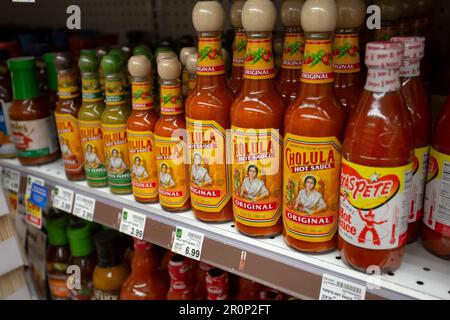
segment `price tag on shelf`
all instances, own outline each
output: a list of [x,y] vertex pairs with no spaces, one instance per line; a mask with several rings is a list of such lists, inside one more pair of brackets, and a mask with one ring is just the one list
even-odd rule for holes
[[323,274],[323,276],[319,299],[320,300],[365,300],[366,287],[331,275]]
[[122,211],[119,231],[133,237],[143,240],[145,228],[146,220],[146,216],[143,214],[126,209],[123,209]]
[[27,178],[27,182],[25,196],[26,220],[27,223],[31,225],[40,229],[42,228],[42,209],[38,206],[34,204],[30,201],[31,192],[33,184],[44,186],[44,180],[33,176],[28,174]]
[[81,218],[92,222],[94,217],[95,207],[95,199],[90,198],[82,195],[80,194],[76,194],[75,199],[73,211],[73,215],[77,216]]
[[73,202],[74,196],[74,192],[71,190],[58,186],[56,186],[54,190],[53,207],[60,210],[70,213],[72,213]]
[[3,187],[6,189],[17,193],[19,191],[20,181],[20,172],[12,169],[4,168],[3,171]]
[[203,234],[183,227],[176,227],[175,235],[172,246],[172,250],[173,252],[196,260],[200,260],[202,251],[204,236]]

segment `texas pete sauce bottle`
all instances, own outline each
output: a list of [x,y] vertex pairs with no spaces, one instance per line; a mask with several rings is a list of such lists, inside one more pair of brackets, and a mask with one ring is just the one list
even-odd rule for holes
[[395,271],[400,265],[404,254],[407,237],[408,214],[412,177],[412,165],[414,153],[412,123],[400,92],[400,79],[399,72],[404,51],[402,43],[386,42],[373,42],[367,44],[366,59],[368,74],[365,89],[358,104],[351,114],[344,140],[341,179],[341,190],[338,247],[343,260],[347,264],[363,272],[373,272],[376,267],[382,272]]

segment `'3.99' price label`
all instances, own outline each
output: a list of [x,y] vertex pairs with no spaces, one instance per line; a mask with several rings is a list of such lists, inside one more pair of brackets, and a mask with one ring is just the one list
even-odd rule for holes
[[121,218],[120,227],[119,231],[133,237],[143,240],[146,220],[146,216],[143,214],[126,209],[122,210]]
[[204,236],[203,234],[183,227],[176,227],[175,235],[172,246],[172,250],[173,252],[196,260],[200,260],[202,251]]

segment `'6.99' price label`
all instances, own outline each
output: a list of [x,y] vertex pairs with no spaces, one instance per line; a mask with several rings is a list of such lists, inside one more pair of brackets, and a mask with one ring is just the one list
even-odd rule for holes
[[142,240],[144,236],[145,225],[146,221],[146,216],[143,214],[126,209],[122,210],[121,218],[120,227],[119,231],[133,237],[138,238]]
[[68,213],[72,213],[73,202],[74,196],[74,192],[71,190],[59,186],[55,186],[54,192],[53,207],[60,210],[64,211]]
[[205,236],[201,233],[182,227],[176,227],[175,235],[172,246],[172,250],[173,252],[196,260],[200,260],[201,256],[204,237]]

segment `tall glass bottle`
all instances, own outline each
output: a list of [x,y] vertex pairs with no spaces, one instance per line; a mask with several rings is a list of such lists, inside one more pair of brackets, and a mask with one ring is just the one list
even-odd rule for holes
[[245,0],[233,0],[233,2],[230,9],[231,23],[234,28],[235,34],[233,45],[233,52],[232,69],[230,77],[228,81],[228,86],[231,90],[236,97],[242,88],[245,57],[246,46],[247,42],[245,31],[242,27],[242,23],[241,16],[242,8],[245,4]]
[[229,300],[229,280],[228,273],[224,271],[217,268],[211,268],[206,274],[206,278],[207,300]]

